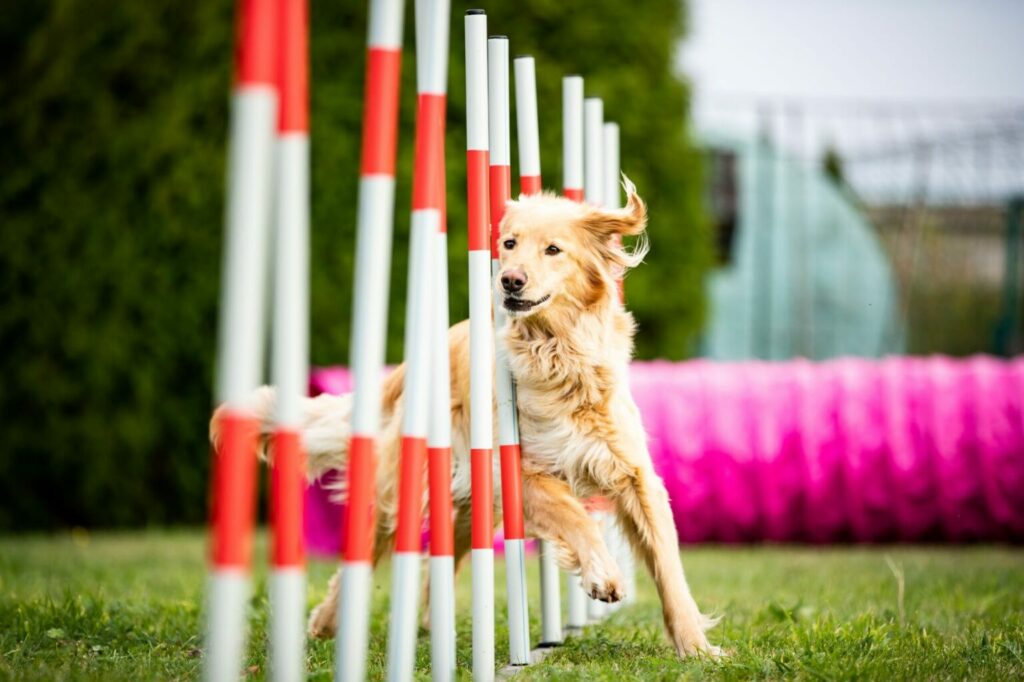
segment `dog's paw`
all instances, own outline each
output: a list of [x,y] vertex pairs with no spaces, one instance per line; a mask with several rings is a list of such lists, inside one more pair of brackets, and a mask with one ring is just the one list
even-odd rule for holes
[[327,604],[321,604],[311,612],[307,628],[310,638],[317,639],[330,639],[334,637],[336,632],[336,610],[332,608],[328,608]]
[[609,603],[619,602],[625,598],[625,588],[623,580],[617,576],[590,581],[584,580],[584,588],[587,594],[593,599]]

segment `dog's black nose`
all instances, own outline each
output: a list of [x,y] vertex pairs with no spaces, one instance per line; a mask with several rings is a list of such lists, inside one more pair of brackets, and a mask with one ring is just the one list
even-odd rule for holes
[[500,280],[503,288],[509,294],[520,292],[525,286],[527,281],[526,274],[518,270],[511,270],[503,273]]

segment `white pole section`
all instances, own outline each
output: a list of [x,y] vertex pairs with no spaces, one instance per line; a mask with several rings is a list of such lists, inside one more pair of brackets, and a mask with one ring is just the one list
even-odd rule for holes
[[582,201],[584,196],[583,105],[584,82],[582,77],[577,75],[563,76],[562,88],[563,104],[563,191],[565,196],[577,201]]
[[472,565],[472,667],[474,681],[494,680],[494,567],[493,544],[493,370],[494,344],[492,322],[491,261],[488,219],[488,167],[487,19],[484,10],[467,10],[465,18],[467,141],[467,186],[470,318],[470,437],[472,494],[471,503],[472,525],[471,559]]
[[514,59],[517,132],[520,180],[520,192],[525,195],[536,194],[542,190],[538,114],[536,91],[535,62],[533,56],[521,55]]
[[584,196],[586,201],[596,206],[603,206],[605,174],[603,155],[603,101],[598,98],[587,98],[584,102]]
[[381,411],[381,377],[384,361],[394,206],[395,162],[403,14],[403,0],[371,0],[369,10],[368,44],[365,83],[362,150],[357,222],[357,235],[350,363],[354,381],[352,421],[348,470],[348,512],[346,524],[342,586],[339,592],[339,626],[336,641],[335,680],[361,682],[365,679],[372,569],[374,522],[375,451]]
[[264,349],[264,288],[273,178],[273,153],[278,101],[275,74],[275,15],[277,0],[250,0],[239,3],[238,45],[230,128],[224,256],[222,274],[215,403],[227,406],[220,425],[220,441],[212,466],[212,505],[210,540],[210,574],[207,589],[204,679],[212,681],[239,679],[244,655],[256,479],[255,454],[259,425],[242,407],[247,396],[260,384]]
[[[498,416],[498,439],[500,455],[509,636],[510,644],[509,657],[511,665],[526,665],[529,661],[529,628],[525,564],[525,542],[522,504],[520,450],[514,385],[503,347],[498,343],[496,358],[496,397]],[[490,202],[492,253],[492,276],[496,281],[500,268],[498,245],[500,224],[511,196],[509,70],[509,45],[506,36],[493,36],[488,41],[488,72],[490,167]],[[496,333],[505,326],[506,316],[499,296],[494,303],[494,322]]]
[[271,622],[270,643],[270,666],[273,679],[279,682],[297,682],[305,678],[305,617],[306,585],[303,536],[304,459],[300,439],[302,399],[308,389],[309,268],[309,215],[310,211],[308,109],[308,0],[279,0],[278,84],[280,95],[277,148],[277,206],[272,364],[273,380],[277,387],[276,428],[274,435],[270,501],[272,529],[270,595]]
[[[538,112],[536,92],[535,61],[532,56],[517,56],[514,61],[517,131],[520,166],[520,183],[521,193],[526,195],[539,193],[542,189]],[[559,645],[563,640],[561,618],[561,602],[558,571],[551,548],[547,546],[544,540],[539,540],[539,558],[542,628],[540,647]]]
[[603,194],[604,204],[607,208],[616,209],[622,207],[620,182],[620,150],[619,146],[620,134],[619,124],[612,122],[605,122],[603,128],[603,143],[604,183]]
[[388,679],[394,682],[413,679],[420,585],[421,529],[429,413],[431,366],[431,339],[435,334],[434,268],[443,207],[441,173],[442,166],[447,75],[447,30],[449,15],[449,0],[416,0],[417,84],[418,98],[404,356],[403,416],[397,508],[398,516],[392,565],[392,583],[388,649]]

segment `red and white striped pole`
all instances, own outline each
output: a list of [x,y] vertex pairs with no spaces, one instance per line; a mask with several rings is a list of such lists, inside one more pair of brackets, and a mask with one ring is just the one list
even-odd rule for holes
[[[577,75],[563,76],[563,192],[566,197],[578,201],[584,201],[584,82],[582,77]],[[586,623],[586,595],[579,580],[575,576],[569,575],[567,583],[567,613],[566,626],[568,630],[581,630]]]
[[420,585],[421,534],[424,468],[426,464],[431,372],[431,342],[436,326],[432,324],[436,300],[434,290],[437,236],[441,229],[442,199],[441,170],[443,147],[447,61],[447,26],[449,5],[447,0],[416,0],[417,72],[418,99],[404,353],[403,415],[397,511],[398,517],[392,565],[392,582],[388,650],[388,679],[395,682],[411,679],[414,671]]
[[[434,682],[449,682],[454,679],[456,667],[455,648],[454,539],[452,496],[451,411],[451,384],[448,333],[449,327],[445,160],[444,155],[445,98],[443,94],[439,114],[440,138],[437,156],[439,229],[434,238],[435,281],[431,347],[431,378],[428,439],[428,470],[430,530],[429,599],[431,634],[431,674]],[[449,34],[450,6],[445,0],[442,26],[434,27],[431,33],[438,42],[431,50],[435,57],[434,68],[440,68],[441,87],[446,87]]]
[[430,554],[429,577],[430,582],[431,664],[432,679],[436,682],[449,682],[454,679],[456,666],[455,645],[454,544],[452,492],[450,360],[448,338],[449,317],[448,298],[447,234],[445,200],[444,163],[441,159],[441,221],[434,248],[435,259],[435,302],[431,348],[432,355],[428,442],[429,511],[430,519]]
[[[542,188],[539,134],[539,124],[536,91],[535,59],[530,56],[518,56],[514,61],[517,131],[521,193],[525,195],[541,193]],[[539,555],[542,633],[540,643],[541,647],[555,646],[563,641],[561,618],[561,604],[558,567],[550,544],[540,539],[539,544]]]
[[301,401],[308,388],[309,266],[309,215],[310,207],[309,164],[307,0],[280,0],[278,83],[280,98],[278,122],[276,185],[276,258],[273,312],[272,372],[278,395],[271,475],[270,514],[272,531],[271,550],[270,606],[271,610],[270,659],[272,678],[281,681],[297,681],[305,678],[305,617],[306,585],[303,536],[304,456],[300,443]]
[[536,90],[535,59],[528,55],[521,55],[514,59],[517,131],[519,157],[520,189],[522,194],[527,195],[540,193],[542,189],[538,113]]
[[584,81],[582,77],[577,75],[563,76],[562,86],[563,104],[563,192],[565,197],[581,202],[584,197],[584,160],[583,117]]
[[467,148],[467,187],[470,319],[470,436],[472,493],[471,500],[472,529],[471,548],[472,582],[472,665],[474,681],[494,680],[494,565],[493,542],[493,376],[494,340],[492,323],[491,252],[488,219],[489,212],[488,173],[489,164],[487,19],[484,10],[468,10],[465,17]]
[[[495,380],[500,458],[509,637],[510,641],[509,659],[511,665],[526,665],[529,661],[529,627],[526,585],[524,524],[522,503],[521,462],[514,384],[506,358],[499,345],[497,350]],[[509,42],[506,36],[494,36],[488,39],[488,112],[490,152],[490,205],[492,252],[492,276],[496,281],[500,268],[498,245],[500,223],[511,195],[510,111],[509,94]],[[506,316],[499,299],[494,304],[494,323],[496,332],[505,326]],[[534,174],[539,178],[539,166]]]
[[244,651],[256,482],[256,451],[259,424],[244,408],[246,398],[260,384],[264,349],[264,285],[271,209],[273,154],[278,102],[275,78],[275,33],[277,0],[244,0],[238,4],[238,48],[230,127],[225,245],[222,276],[215,403],[226,407],[220,426],[219,450],[213,457],[211,533],[211,569],[207,591],[204,679],[220,681],[239,677]]
[[[604,206],[604,195],[605,173],[603,150],[603,104],[600,98],[587,98],[584,102],[584,195],[587,202],[596,206]],[[587,616],[590,621],[601,620],[606,614],[605,603],[588,597],[586,603]],[[598,498],[590,501],[591,516],[601,527],[603,532],[606,525],[605,512],[603,508],[607,504],[605,500]]]
[[396,146],[403,12],[403,0],[370,0],[359,199],[350,363],[354,381],[352,424],[348,469],[348,502],[343,559],[342,587],[339,591],[339,627],[336,642],[335,680],[356,682],[365,679],[372,569],[374,522],[375,450],[381,415],[381,376],[384,364],[391,248],[393,226]]

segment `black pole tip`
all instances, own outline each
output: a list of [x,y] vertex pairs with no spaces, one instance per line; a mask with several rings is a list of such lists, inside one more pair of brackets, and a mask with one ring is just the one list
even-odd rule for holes
[[532,55],[526,54],[519,54],[514,57],[514,59],[532,59]]
[[574,73],[572,74],[567,74],[562,78],[580,78],[581,76],[580,74]]
[[468,9],[470,10],[466,10],[465,14],[468,15],[484,15],[486,14],[485,10],[481,9]]
[[489,35],[489,40],[508,40],[508,37],[504,35],[491,35],[490,37]]

